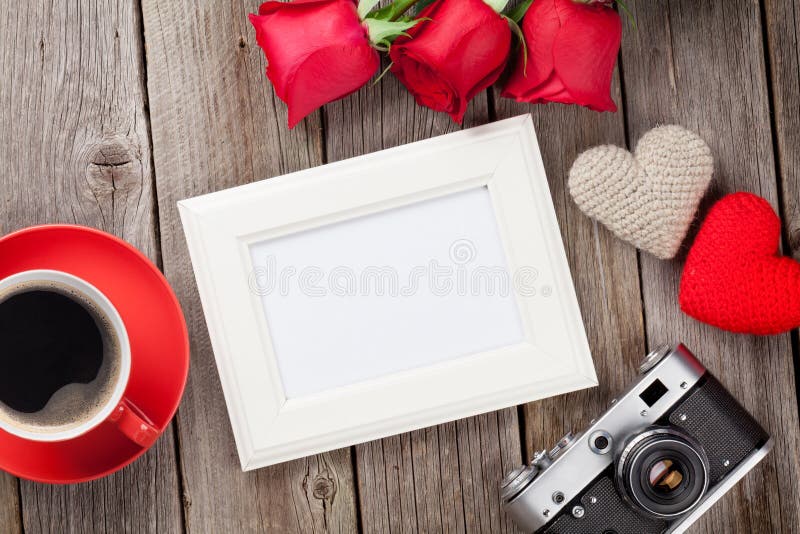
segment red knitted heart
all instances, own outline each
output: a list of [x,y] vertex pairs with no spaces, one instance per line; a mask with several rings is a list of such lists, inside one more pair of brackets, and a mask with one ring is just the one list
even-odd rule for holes
[[680,285],[680,305],[684,312],[699,320],[732,332],[759,334],[777,334],[800,326],[800,264],[791,258],[778,256],[781,222],[767,201],[751,193],[734,193],[723,198],[712,207],[698,234],[686,260]]

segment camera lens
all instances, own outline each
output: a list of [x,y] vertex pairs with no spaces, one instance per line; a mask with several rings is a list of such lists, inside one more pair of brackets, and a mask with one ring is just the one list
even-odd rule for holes
[[624,489],[629,500],[649,514],[658,517],[673,517],[683,514],[695,506],[706,492],[708,485],[708,462],[702,448],[690,438],[676,429],[656,427],[646,430],[629,441],[618,458],[617,467],[617,477],[619,485]]
[[664,458],[655,462],[648,472],[650,486],[657,494],[668,495],[673,493],[679,490],[685,477],[684,466],[679,462],[669,458]]

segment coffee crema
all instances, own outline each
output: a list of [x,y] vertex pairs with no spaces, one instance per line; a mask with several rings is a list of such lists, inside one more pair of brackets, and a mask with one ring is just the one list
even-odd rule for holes
[[35,433],[54,433],[73,429],[95,417],[111,400],[120,377],[121,353],[119,338],[109,318],[91,298],[79,291],[60,282],[42,280],[22,282],[0,291],[0,419],[7,425]]

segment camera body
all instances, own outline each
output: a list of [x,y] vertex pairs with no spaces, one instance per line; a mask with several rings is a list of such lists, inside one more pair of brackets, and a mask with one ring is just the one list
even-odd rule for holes
[[768,453],[772,445],[769,435],[682,344],[660,347],[647,355],[640,369],[641,378],[611,402],[611,407],[578,436],[568,434],[551,450],[537,451],[530,465],[517,468],[506,476],[501,485],[502,505],[514,522],[525,531],[546,534],[630,534],[682,532],[693,523]]

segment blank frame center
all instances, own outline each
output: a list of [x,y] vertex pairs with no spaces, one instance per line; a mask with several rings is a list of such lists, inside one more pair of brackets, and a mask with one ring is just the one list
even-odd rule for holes
[[522,342],[524,333],[510,272],[488,188],[480,187],[310,230],[259,242],[249,246],[252,263],[251,289],[261,299],[286,397],[297,398],[412,369],[423,367]]

